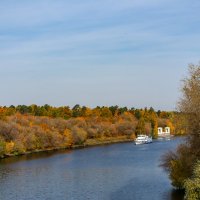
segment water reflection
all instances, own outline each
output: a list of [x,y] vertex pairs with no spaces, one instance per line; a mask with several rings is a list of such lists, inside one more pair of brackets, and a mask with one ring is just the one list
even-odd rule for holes
[[34,160],[39,159],[45,159],[50,157],[55,156],[59,154],[64,154],[68,153],[68,154],[72,152],[72,150],[52,150],[52,151],[32,153],[24,155],[17,156],[13,157],[10,157],[3,159],[0,160],[0,165],[10,164],[18,162]]

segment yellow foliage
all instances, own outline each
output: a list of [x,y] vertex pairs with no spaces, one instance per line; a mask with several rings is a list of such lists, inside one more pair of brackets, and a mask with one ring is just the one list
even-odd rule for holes
[[170,131],[173,135],[174,134],[175,128],[171,121],[167,120],[167,126],[170,127]]
[[1,107],[0,108],[0,119],[5,119],[6,113],[6,109],[5,109]]
[[15,145],[13,141],[9,142],[6,142],[6,153],[12,153],[14,148],[14,144]]
[[135,137],[135,133],[133,133],[130,135],[130,139],[135,140],[136,136]]
[[33,126],[33,122],[31,121],[29,124],[30,128],[31,127]]
[[74,143],[73,137],[71,131],[69,129],[65,129],[64,133],[63,133],[65,140],[64,139],[65,143],[64,141],[64,146],[69,147],[67,146],[72,146]]

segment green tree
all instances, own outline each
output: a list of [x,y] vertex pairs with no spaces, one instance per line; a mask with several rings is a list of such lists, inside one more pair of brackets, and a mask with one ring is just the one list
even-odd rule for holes
[[142,116],[141,110],[137,109],[135,111],[135,117],[139,120]]
[[109,109],[112,113],[113,116],[116,116],[114,115],[118,113],[118,108],[120,108],[116,105],[117,106],[113,106],[109,107]]
[[72,116],[72,112],[69,106],[64,106],[63,109],[63,117],[64,119],[68,119]]
[[30,113],[29,107],[25,105],[18,105],[16,108],[16,110],[22,114],[29,113]]
[[119,114],[123,114],[123,113],[128,111],[128,108],[127,107],[123,107],[118,109]]
[[78,104],[76,104],[72,109],[72,116],[75,117],[80,117],[81,115],[81,111],[82,109],[80,105]]

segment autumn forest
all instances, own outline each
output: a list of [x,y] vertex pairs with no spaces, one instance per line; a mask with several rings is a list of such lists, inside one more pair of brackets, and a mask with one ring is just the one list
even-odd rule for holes
[[139,134],[143,133],[157,137],[157,127],[159,126],[163,127],[170,126],[172,134],[179,135],[185,133],[184,123],[181,114],[176,112],[156,111],[152,108],[137,109],[117,106],[89,108],[84,106],[76,105],[72,108],[68,106],[60,107],[53,107],[47,104],[43,106],[31,105],[30,106],[22,105],[5,107],[0,107],[0,157],[2,158],[7,156],[16,155],[32,152],[66,148],[72,148],[76,146],[87,145],[95,145],[101,143],[120,141],[131,141]]

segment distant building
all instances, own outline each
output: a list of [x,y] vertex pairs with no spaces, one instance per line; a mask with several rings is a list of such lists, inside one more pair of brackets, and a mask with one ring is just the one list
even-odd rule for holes
[[158,136],[162,136],[160,137],[165,136],[169,136],[170,134],[170,127],[166,127],[163,129],[162,127],[158,127]]

